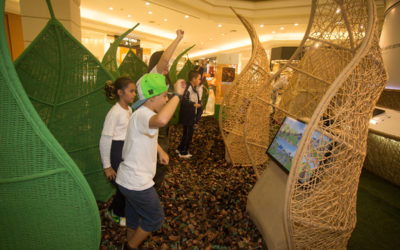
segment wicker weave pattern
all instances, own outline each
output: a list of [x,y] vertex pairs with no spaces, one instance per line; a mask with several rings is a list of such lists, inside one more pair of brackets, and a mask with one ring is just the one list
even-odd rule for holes
[[244,132],[246,116],[250,101],[256,93],[257,88],[269,78],[269,64],[266,53],[258,38],[254,27],[244,18],[235,12],[236,14],[247,30],[251,38],[252,44],[252,54],[251,58],[246,66],[240,74],[234,81],[223,99],[220,110],[219,121],[221,133],[231,160],[234,165],[252,166],[252,163],[245,147]]
[[59,142],[74,160],[84,174],[91,186],[96,198],[105,201],[110,198],[114,190],[105,178],[101,163],[98,145],[104,119],[111,106],[106,100],[103,89],[105,82],[113,78],[110,74],[90,52],[84,47],[57,21],[52,12],[52,17],[44,29],[17,60],[15,66],[19,77],[32,103],[42,119]]
[[[287,65],[256,91],[258,95],[253,98],[247,113],[245,135],[246,145],[254,167],[266,162],[265,150],[286,116],[290,116],[308,123],[293,160],[286,190],[284,218],[289,246],[293,249],[346,249],[347,242],[355,226],[356,218],[356,196],[359,178],[366,151],[366,143],[369,121],[374,107],[387,81],[387,76],[384,68],[378,43],[375,8],[372,0],[343,1],[339,0],[313,0],[309,25],[300,46]],[[283,74],[291,75],[289,83],[284,91],[280,102],[272,103],[271,84]],[[294,59],[298,59],[302,54],[301,61],[297,66],[292,63]]]
[[148,68],[146,64],[130,49],[118,69],[120,75],[123,76],[127,75],[129,77],[135,82],[136,82],[146,73],[147,73]]
[[35,110],[27,96],[16,73],[9,54],[4,27],[4,0],[0,0],[0,113],[1,117],[0,122],[0,211],[0,249],[98,249],[100,241],[100,222],[98,209],[93,195],[87,182],[73,161],[59,144],[49,131]]
[[138,22],[136,25],[122,34],[112,43],[107,51],[104,56],[101,62],[104,66],[115,78],[119,77],[119,73],[116,56],[118,48],[122,40],[130,33],[140,24]]

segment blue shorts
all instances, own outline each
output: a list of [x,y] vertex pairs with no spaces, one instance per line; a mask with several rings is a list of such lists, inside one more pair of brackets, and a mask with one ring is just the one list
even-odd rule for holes
[[136,229],[139,225],[144,231],[149,232],[156,231],[160,229],[164,218],[164,212],[162,207],[160,201],[159,197],[154,187],[141,191],[130,190],[118,185],[119,189],[126,199],[126,204],[125,211],[127,227],[134,229]]

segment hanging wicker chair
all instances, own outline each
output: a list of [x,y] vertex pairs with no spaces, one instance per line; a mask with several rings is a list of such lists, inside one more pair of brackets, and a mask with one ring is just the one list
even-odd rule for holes
[[248,31],[252,42],[252,54],[250,60],[242,71],[233,82],[224,97],[219,112],[219,125],[226,148],[228,154],[226,158],[230,160],[234,165],[251,166],[252,164],[245,146],[244,133],[245,120],[250,101],[253,99],[259,86],[268,80],[270,76],[269,64],[265,50],[260,42],[253,26],[245,18],[238,14],[232,9]]
[[[254,165],[265,162],[253,156],[266,149],[286,115],[308,123],[299,143],[288,175],[272,161],[267,161],[267,167],[250,193],[248,199],[247,210],[271,249],[345,249],[356,223],[356,203],[358,183],[365,155],[369,121],[376,103],[387,81],[387,76],[383,64],[378,41],[375,6],[372,0],[313,0],[309,24],[302,42],[290,61],[265,84],[265,89],[260,88],[248,111],[246,123],[251,123],[254,128],[263,120],[254,120],[254,112],[263,113],[270,126],[261,131],[254,131],[263,137],[263,144],[259,146],[259,152],[250,153]],[[272,104],[270,96],[270,83],[289,70],[293,70],[292,76],[279,104]],[[246,132],[246,139],[249,145],[254,136]],[[302,59],[297,66],[291,62],[296,59],[302,54]]]
[[[94,196],[87,182],[78,167],[67,153],[50,132],[36,111],[23,88],[11,60],[6,39],[4,20],[4,14],[5,0],[0,0],[0,117],[0,207],[1,211],[0,220],[0,249],[98,249],[100,242],[100,217]],[[52,63],[45,67],[53,67]]]

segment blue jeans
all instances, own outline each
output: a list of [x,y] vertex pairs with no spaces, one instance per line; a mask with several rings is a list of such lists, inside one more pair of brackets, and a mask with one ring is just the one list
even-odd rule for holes
[[149,232],[156,231],[160,229],[164,218],[164,212],[161,206],[160,200],[158,195],[154,187],[141,191],[130,190],[118,185],[119,189],[126,199],[126,204],[125,213],[126,217],[127,227],[134,229],[137,229],[139,225],[144,231]]

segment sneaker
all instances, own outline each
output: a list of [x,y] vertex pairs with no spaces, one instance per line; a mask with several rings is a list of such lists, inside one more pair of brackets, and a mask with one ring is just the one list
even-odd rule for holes
[[112,221],[117,224],[120,225],[120,217],[114,214],[115,213],[111,210],[107,210],[106,216]]
[[126,225],[126,217],[120,217],[120,221],[119,225],[123,227],[127,226]]
[[189,153],[185,154],[184,155],[179,153],[179,157],[182,158],[188,159],[192,157],[193,156]]

